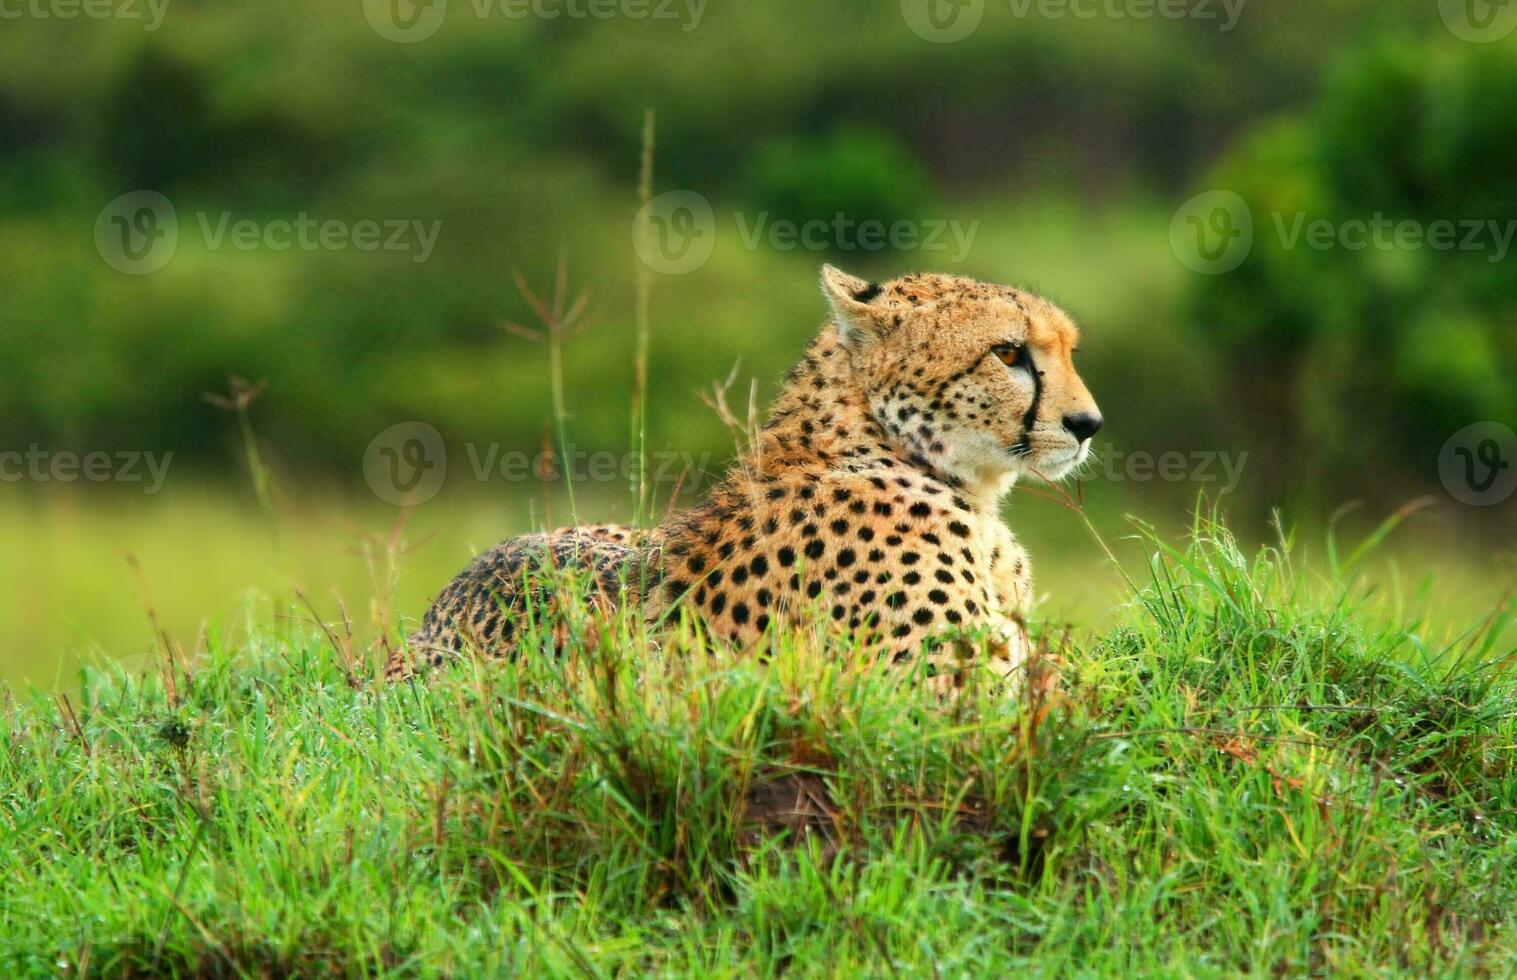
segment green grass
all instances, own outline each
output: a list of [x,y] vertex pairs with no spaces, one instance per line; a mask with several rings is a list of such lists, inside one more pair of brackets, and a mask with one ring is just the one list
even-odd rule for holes
[[[483,496],[470,486],[452,487],[407,515],[394,576],[386,556],[398,509],[369,498],[304,487],[280,495],[278,548],[250,494],[219,489],[207,479],[206,486],[169,487],[152,499],[58,487],[33,499],[0,497],[0,555],[25,555],[25,561],[0,561],[0,684],[51,690],[71,687],[80,664],[114,658],[138,666],[151,661],[159,631],[192,648],[208,623],[238,635],[272,620],[276,612],[309,617],[297,589],[328,619],[340,618],[338,595],[347,607],[361,643],[393,625],[397,616],[416,620],[440,587],[483,550],[514,534],[569,520],[563,493],[535,495],[514,489]],[[1432,577],[1424,598],[1448,619],[1473,620],[1497,603],[1514,578],[1512,550],[1454,529],[1457,514],[1424,512],[1367,562],[1366,579],[1386,589]],[[1063,506],[1034,486],[1015,493],[1005,515],[1032,555],[1041,618],[1093,629],[1110,627],[1125,592],[1121,575],[1103,564],[1102,550]],[[1167,487],[1147,496],[1098,478],[1083,489],[1085,511],[1122,559],[1141,569],[1145,545],[1130,540],[1123,512],[1141,513],[1173,535],[1185,528],[1189,500]],[[624,485],[610,493],[590,485],[578,491],[582,519],[624,521],[632,517]],[[1267,516],[1234,504],[1232,526],[1245,540],[1268,536],[1254,525]],[[1304,535],[1311,542],[1323,537],[1316,527]]]
[[1358,584],[1353,568],[1303,568],[1284,545],[1246,557],[1223,529],[1201,523],[1183,548],[1150,537],[1150,574],[1104,634],[1046,637],[1065,661],[1057,694],[1023,705],[976,681],[963,699],[947,704],[835,641],[805,632],[777,637],[765,662],[707,647],[687,622],[655,647],[623,621],[594,629],[578,611],[545,612],[539,635],[568,630],[569,654],[451,671],[429,684],[385,689],[367,684],[349,646],[280,617],[144,678],[105,669],[68,697],[0,704],[0,959],[17,975],[352,975],[689,973],[703,975],[986,975],[1026,967],[1048,974],[1197,976],[1266,973],[1510,975],[1517,967],[1517,683],[1506,615],[1449,633]]

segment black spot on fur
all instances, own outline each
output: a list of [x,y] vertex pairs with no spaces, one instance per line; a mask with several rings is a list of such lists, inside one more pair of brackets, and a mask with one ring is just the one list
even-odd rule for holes
[[883,287],[877,283],[870,283],[864,288],[858,291],[853,294],[853,299],[858,302],[863,303],[868,303],[879,297],[883,292]]

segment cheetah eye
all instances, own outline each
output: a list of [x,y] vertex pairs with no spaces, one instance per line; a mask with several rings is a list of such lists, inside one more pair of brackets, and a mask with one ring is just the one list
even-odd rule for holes
[[1024,366],[1026,359],[1025,348],[1022,344],[1009,343],[995,346],[990,350],[1002,363],[1009,367],[1019,367]]

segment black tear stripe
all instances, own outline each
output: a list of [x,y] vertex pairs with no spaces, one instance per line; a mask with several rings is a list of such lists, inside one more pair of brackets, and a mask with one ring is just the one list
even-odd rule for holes
[[1014,448],[1019,453],[1030,453],[1030,437],[1031,431],[1036,422],[1042,391],[1041,373],[1037,368],[1030,349],[1023,351],[1027,364],[1027,369],[1034,386],[1033,398],[1022,420],[1022,433]]
[[879,297],[883,292],[883,287],[878,283],[870,283],[864,288],[853,294],[853,299],[858,302],[863,303],[868,303]]

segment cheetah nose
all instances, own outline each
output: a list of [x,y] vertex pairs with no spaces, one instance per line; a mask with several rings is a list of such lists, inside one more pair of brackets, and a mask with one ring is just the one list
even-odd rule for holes
[[1101,429],[1104,420],[1100,414],[1092,412],[1083,412],[1073,415],[1065,416],[1063,420],[1064,427],[1082,442],[1091,438]]

